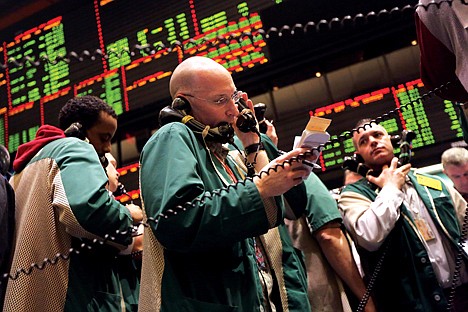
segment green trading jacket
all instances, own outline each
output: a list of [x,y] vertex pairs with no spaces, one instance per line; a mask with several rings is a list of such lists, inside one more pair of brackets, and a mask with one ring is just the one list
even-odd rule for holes
[[[361,259],[368,279],[373,272],[375,267],[383,252],[387,249],[382,268],[379,273],[373,289],[373,294],[380,311],[415,311],[426,312],[447,310],[447,299],[437,280],[426,250],[418,234],[414,221],[406,207],[402,204],[400,217],[384,243],[378,251],[370,252],[360,248]],[[439,231],[447,238],[451,244],[452,250],[456,250],[456,246],[460,238],[460,227],[455,208],[450,194],[444,182],[439,177],[423,175],[441,181],[442,190],[423,186],[417,182],[417,175],[411,170],[408,175],[417,192],[422,199]],[[362,179],[356,183],[346,186],[343,192],[353,192],[363,195],[373,201],[377,195],[366,179]]]
[[[30,271],[33,263],[37,264],[30,274],[20,273],[17,278],[8,280],[4,311],[123,311],[120,285],[114,264],[115,257],[119,250],[131,244],[132,239],[129,231],[132,221],[129,211],[111,197],[105,188],[107,177],[91,144],[74,138],[63,138],[51,142],[44,146],[20,173],[15,174],[10,180],[16,196],[16,228],[13,260],[10,273],[14,276],[18,270]],[[101,241],[109,234],[107,244],[91,243],[95,239]],[[50,263],[43,263],[45,258],[50,259]],[[71,247],[80,253],[70,252]]]
[[[229,177],[219,162],[208,150],[203,142],[195,137],[194,133],[182,123],[175,122],[164,126],[151,137],[142,151],[140,180],[143,206],[152,231],[145,230],[142,274],[139,309],[143,311],[233,311],[253,312],[259,311],[263,297],[254,250],[254,237],[267,233],[270,227],[263,202],[254,183],[250,180],[226,187],[219,175],[229,182]],[[308,307],[304,269],[292,269],[296,264],[290,259],[299,259],[292,248],[282,255],[283,267],[291,266],[285,270],[296,289],[304,289],[304,292],[292,291],[287,293],[288,299],[296,304],[289,307],[291,311],[307,311]],[[229,156],[226,161],[238,179],[243,179]],[[277,223],[282,222],[282,210],[277,210]],[[280,233],[281,237],[288,234],[282,229]]]

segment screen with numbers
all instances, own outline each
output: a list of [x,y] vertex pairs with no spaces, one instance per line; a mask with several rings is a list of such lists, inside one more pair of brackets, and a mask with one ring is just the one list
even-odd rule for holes
[[[217,61],[232,73],[238,87],[245,91],[256,90],[257,94],[270,91],[274,85],[272,80],[287,85],[314,74],[308,65],[320,56],[329,55],[332,59],[327,63],[339,67],[341,58],[335,58],[338,50],[353,55],[352,48],[359,44],[368,43],[370,56],[384,52],[383,45],[392,42],[406,43],[406,36],[415,36],[406,26],[414,27],[413,11],[392,15],[407,18],[394,20],[387,15],[382,15],[388,24],[375,22],[375,16],[365,27],[359,13],[379,10],[380,6],[390,9],[397,5],[403,6],[408,1],[398,0],[347,4],[341,1],[277,0],[218,1],[198,0],[176,0],[167,2],[146,0],[101,0],[83,1],[63,0],[0,32],[0,141],[13,154],[20,144],[31,141],[40,125],[58,123],[58,113],[67,100],[78,95],[95,95],[109,103],[122,118],[133,118],[148,111],[156,112],[168,104],[170,98],[168,90],[170,75],[178,63],[192,55],[207,56]],[[422,102],[418,100],[406,109],[401,109],[384,122],[384,126],[394,135],[406,128],[415,131],[417,136],[413,143],[415,153],[421,151],[433,156],[453,141],[461,139],[462,135],[453,103],[432,97]],[[311,114],[333,119],[329,132],[335,137],[353,128],[355,121],[361,117],[375,118],[418,98],[426,91],[419,79],[393,86],[389,86],[332,104],[313,108]],[[327,145],[320,159],[323,179],[327,180],[327,174],[338,171],[344,156],[353,153],[351,139]],[[343,31],[320,31],[324,24],[315,32],[309,21],[338,20],[348,15],[356,18],[328,24],[331,28],[345,24]],[[287,32],[287,25],[299,25],[294,34]],[[369,43],[375,36],[381,44]],[[388,40],[388,35],[394,35],[396,40]],[[271,36],[266,35],[269,30],[274,30]],[[306,114],[312,106],[304,108]]]
[[[7,146],[10,152],[14,152],[18,145],[33,139],[37,128],[45,123],[56,124],[59,110],[67,100],[74,96],[91,94],[100,97],[112,106],[119,115],[169,98],[168,84],[171,71],[185,58],[192,55],[208,56],[218,61],[232,73],[247,71],[268,62],[268,52],[263,35],[254,32],[263,26],[258,11],[283,1],[259,0],[228,2],[196,1],[198,0],[162,2],[145,0],[97,0],[82,2],[67,1],[66,5],[57,5],[32,18],[26,19],[9,31],[2,32],[0,50],[0,108],[0,144]],[[244,36],[245,32],[253,35]]]

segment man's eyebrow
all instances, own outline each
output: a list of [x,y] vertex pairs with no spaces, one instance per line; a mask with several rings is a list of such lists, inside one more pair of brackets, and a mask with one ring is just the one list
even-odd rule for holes
[[361,140],[368,137],[369,135],[370,134],[366,133],[364,134],[359,138],[358,142],[361,142]]

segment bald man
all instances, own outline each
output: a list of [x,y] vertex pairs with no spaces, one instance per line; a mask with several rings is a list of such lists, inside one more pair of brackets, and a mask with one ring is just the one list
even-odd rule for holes
[[[300,258],[288,240],[283,240],[284,231],[276,228],[282,223],[284,210],[280,196],[286,192],[296,193],[296,198],[306,200],[302,181],[308,177],[311,170],[300,162],[283,163],[292,157],[304,153],[307,149],[296,149],[270,162],[261,142],[265,137],[253,132],[242,133],[235,124],[239,116],[238,102],[241,97],[253,112],[253,104],[243,92],[237,90],[231,75],[223,66],[208,58],[192,57],[182,62],[174,71],[170,83],[170,93],[174,100],[171,109],[183,115],[182,122],[171,122],[164,125],[148,140],[141,154],[141,195],[150,228],[146,229],[140,297],[140,309],[146,311],[309,311],[310,307],[307,298],[307,282]],[[242,144],[244,161],[257,172],[268,171],[268,174],[246,179],[247,172],[243,171],[227,153],[226,143],[232,143],[234,132]],[[268,169],[285,163],[274,171]]]

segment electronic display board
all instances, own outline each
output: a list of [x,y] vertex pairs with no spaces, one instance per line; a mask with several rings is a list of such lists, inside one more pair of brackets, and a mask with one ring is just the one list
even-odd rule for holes
[[[259,11],[283,1],[259,0],[214,3],[200,0],[176,1],[163,5],[159,1],[141,0],[96,0],[79,3],[66,1],[64,5],[59,4],[43,11],[38,16],[27,19],[7,33],[15,34],[0,38],[3,43],[0,47],[1,63],[8,66],[0,66],[0,143],[6,145],[11,153],[20,145],[34,138],[32,131],[45,123],[57,124],[58,111],[67,100],[77,95],[95,95],[109,103],[119,115],[169,98],[168,89],[169,78],[176,65],[189,56],[198,55],[213,58],[233,73],[245,71],[268,62],[268,50],[263,36],[255,31],[263,27]],[[254,34],[244,37],[244,33]]]
[[141,201],[139,187],[139,163],[135,163],[125,166],[121,167],[117,169],[120,175],[119,179],[119,183],[121,183],[126,191],[125,194],[122,194],[116,197],[116,200],[118,200],[122,203],[128,203],[132,202],[137,205],[141,206]]
[[[168,88],[169,79],[175,66],[184,59],[193,55],[207,56],[221,63],[234,75],[243,75],[241,83],[258,85],[267,75],[264,71],[281,72],[286,82],[292,83],[301,76],[299,72],[286,69],[302,65],[305,59],[330,52],[333,46],[355,45],[363,37],[368,37],[375,23],[362,27],[350,27],[341,32],[296,31],[296,35],[275,35],[268,37],[259,29],[270,30],[283,24],[305,23],[309,20],[317,21],[347,14],[365,13],[369,10],[378,11],[379,5],[407,3],[403,1],[385,1],[350,7],[340,2],[295,0],[282,1],[254,0],[229,2],[200,0],[178,0],[162,5],[160,1],[140,0],[116,0],[72,1],[65,0],[27,19],[0,34],[0,63],[8,66],[0,66],[0,144],[6,145],[12,153],[19,145],[32,139],[37,128],[44,124],[56,124],[59,110],[67,100],[77,95],[92,94],[104,99],[120,115],[149,107],[154,112],[166,105],[169,99]],[[333,104],[312,108],[313,115],[333,118],[329,131],[333,137],[351,129],[361,116],[377,117],[425,93],[421,81],[413,81],[402,85],[390,86]],[[462,138],[453,103],[432,97],[386,121],[384,125],[393,134],[406,128],[416,131],[419,137],[414,141],[415,152]],[[323,174],[338,170],[344,156],[352,153],[352,143],[348,140],[328,146],[320,160]],[[387,35],[393,28],[379,23],[379,36]],[[393,20],[391,26],[403,25],[400,20]],[[251,78],[247,73],[255,71],[261,74]]]
[[[413,131],[417,137],[412,141],[413,155],[413,165],[428,165],[423,161],[431,158],[435,152],[437,157],[453,142],[463,140],[463,135],[454,104],[450,101],[441,99],[435,96],[420,98],[428,92],[420,79],[387,87],[331,104],[314,108],[309,114],[333,120],[327,130],[332,139],[326,145],[318,160],[321,170],[314,170],[329,188],[339,187],[341,182],[343,160],[345,156],[351,156],[354,152],[354,147],[349,133],[361,118],[375,118],[388,115],[380,124],[392,135],[399,135],[404,129]],[[133,193],[129,192],[134,199],[138,199],[138,172],[139,164],[135,163],[118,169],[122,173],[121,180]],[[121,196],[120,200],[125,202],[130,200],[129,196]],[[399,154],[399,148],[395,147],[395,154]],[[337,140],[340,135],[345,139]]]

